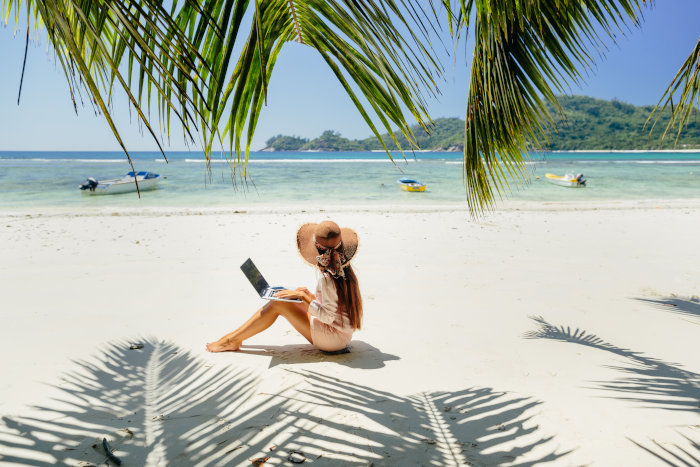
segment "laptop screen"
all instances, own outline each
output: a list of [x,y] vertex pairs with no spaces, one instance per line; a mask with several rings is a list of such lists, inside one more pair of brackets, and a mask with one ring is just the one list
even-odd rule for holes
[[250,282],[258,293],[258,294],[262,296],[263,292],[270,286],[259,271],[250,258],[241,265],[241,269]]

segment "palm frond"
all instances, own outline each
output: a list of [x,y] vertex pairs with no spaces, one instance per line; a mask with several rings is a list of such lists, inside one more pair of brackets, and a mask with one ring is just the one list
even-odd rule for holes
[[525,163],[526,154],[543,146],[555,122],[546,107],[546,102],[560,110],[555,94],[564,92],[567,85],[582,80],[579,70],[593,64],[592,52],[602,50],[606,40],[614,40],[615,33],[630,25],[638,25],[642,5],[650,3],[644,0],[544,0],[529,2],[513,2],[506,0],[461,0],[457,2],[441,1],[441,6],[448,11],[448,20],[455,39],[472,31],[475,43],[471,66],[465,132],[463,176],[465,181],[468,205],[472,213],[477,214],[494,207],[497,198],[509,189],[509,181],[523,182],[529,178]]
[[[427,129],[430,123],[423,94],[434,95],[441,70],[427,39],[434,31],[425,25],[427,16],[408,1],[382,0],[274,0],[249,2],[233,0],[215,0],[208,10],[222,34],[211,34],[209,30],[194,36],[193,41],[199,47],[211,70],[201,74],[210,84],[207,96],[195,99],[203,119],[205,153],[208,159],[217,142],[222,143],[228,137],[228,147],[233,155],[233,163],[245,178],[251,140],[266,97],[266,90],[278,57],[288,43],[295,42],[315,49],[333,72],[374,134],[381,140],[382,127],[399,147],[394,131],[400,131],[415,146],[415,138],[410,127],[409,116]],[[196,16],[180,17],[183,29],[191,29],[190,21],[197,21]],[[248,30],[248,37],[239,41],[238,35]],[[242,27],[249,20],[249,28]],[[376,118],[381,126],[374,125]]]
[[47,39],[66,77],[71,97],[77,112],[76,97],[86,90],[89,100],[104,117],[131,164],[131,159],[112,116],[112,95],[115,85],[126,95],[130,107],[135,110],[139,120],[155,140],[164,156],[160,139],[148,116],[151,109],[151,90],[157,91],[162,129],[168,126],[171,113],[175,115],[190,138],[197,129],[199,111],[191,96],[201,94],[206,85],[198,80],[199,73],[206,65],[196,48],[161,4],[152,0],[30,0],[24,4],[19,0],[3,0],[3,19],[7,22],[14,13],[16,22],[20,9],[25,8],[29,20],[30,14],[35,16],[35,28],[45,27]]
[[[676,145],[691,116],[696,113],[700,100],[700,38],[696,46],[681,67],[653,110],[646,123],[653,121],[650,130],[650,134],[666,109],[670,107],[671,112],[669,122],[664,130],[660,143],[660,146],[666,137],[675,133],[674,145]],[[674,106],[674,96],[676,96],[676,102]]]

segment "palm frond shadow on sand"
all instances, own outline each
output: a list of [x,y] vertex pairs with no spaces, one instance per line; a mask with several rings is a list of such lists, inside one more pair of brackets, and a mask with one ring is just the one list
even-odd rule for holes
[[541,317],[531,317],[537,324],[537,329],[526,333],[524,337],[532,339],[547,339],[578,344],[606,351],[628,359],[629,364],[625,366],[607,366],[622,374],[622,378],[612,381],[598,381],[598,388],[618,393],[617,398],[640,403],[647,407],[652,407],[673,410],[700,412],[700,374],[680,368],[677,364],[668,363],[658,359],[647,357],[642,353],[618,347],[593,334],[566,326],[554,326]]
[[31,407],[26,416],[5,416],[0,419],[0,462],[39,465],[58,463],[85,465],[104,463],[107,457],[98,444],[104,436],[125,465],[227,465],[248,464],[252,458],[268,457],[271,464],[284,462],[290,450],[300,450],[316,465],[368,465],[425,464],[456,465],[470,462],[480,464],[532,465],[558,459],[570,452],[561,450],[552,436],[544,436],[532,418],[541,402],[481,387],[452,392],[434,392],[405,397],[306,370],[270,369],[263,379],[258,373],[229,366],[215,366],[175,345],[149,337],[141,350],[129,350],[127,341],[113,342],[88,361],[80,361],[52,389],[56,394],[47,405]]
[[119,451],[121,445],[128,454],[125,460],[134,465],[158,464],[186,439],[188,445],[202,444],[203,448],[191,454],[194,461],[204,459],[214,447],[207,444],[212,432],[222,424],[220,414],[230,413],[232,406],[249,396],[255,387],[256,377],[248,370],[224,370],[208,368],[197,358],[173,344],[147,338],[143,350],[130,350],[127,341],[111,344],[93,361],[75,361],[76,369],[66,374],[57,388],[59,395],[53,398],[52,407],[36,406],[32,417],[2,417],[0,428],[0,461],[44,466],[48,462],[74,462],[101,463],[107,459],[100,446],[92,447],[104,437]]
[[700,301],[697,300],[697,297],[689,298],[683,298],[675,296],[671,296],[654,299],[636,298],[634,299],[636,300],[650,304],[664,311],[692,317],[700,318]]
[[[335,409],[337,416],[325,419],[322,423],[334,433],[347,433],[357,440],[356,448],[368,451],[363,466],[369,460],[375,465],[538,465],[561,458],[571,452],[560,450],[553,436],[543,436],[532,417],[542,403],[528,397],[519,397],[489,388],[475,387],[453,392],[433,392],[404,396],[340,380],[315,372],[296,372],[307,384],[297,390],[296,396]],[[333,438],[325,438],[325,442],[334,442]]]
[[654,457],[660,462],[673,467],[691,467],[700,465],[700,445],[697,440],[691,439],[685,435],[681,435],[687,443],[687,446],[681,446],[677,444],[663,444],[653,440],[648,443],[641,443],[630,439],[631,442]]

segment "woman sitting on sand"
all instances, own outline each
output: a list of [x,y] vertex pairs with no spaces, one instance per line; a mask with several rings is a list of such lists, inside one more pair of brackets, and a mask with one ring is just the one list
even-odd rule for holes
[[315,295],[303,287],[292,290],[283,290],[275,294],[276,297],[288,299],[300,299],[302,302],[269,301],[239,328],[216,341],[205,345],[209,352],[235,351],[239,350],[243,341],[261,332],[271,326],[279,316],[283,316],[315,347],[324,351],[336,351],[344,349],[349,345],[354,330],[361,328],[362,312],[362,301],[357,280],[350,263],[357,250],[358,244],[358,236],[352,229],[340,227],[332,221],[325,221],[318,224],[310,223],[304,225],[297,231],[297,246],[303,259],[321,271]]

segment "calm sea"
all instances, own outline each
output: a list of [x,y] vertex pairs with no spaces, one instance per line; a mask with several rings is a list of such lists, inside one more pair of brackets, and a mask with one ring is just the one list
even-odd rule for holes
[[[461,153],[419,153],[404,160],[400,153],[394,156],[395,164],[383,153],[251,153],[247,182],[234,173],[225,159],[214,159],[211,170],[207,170],[202,152],[169,152],[167,164],[158,152],[132,152],[135,169],[156,172],[164,176],[160,189],[142,193],[141,200],[134,194],[88,196],[76,188],[88,177],[99,179],[117,178],[131,170],[123,154],[114,152],[0,152],[0,207],[98,207],[102,206],[181,207],[244,207],[252,204],[270,205],[296,204],[308,200],[341,204],[400,204],[415,205],[465,202],[465,190],[462,178]],[[542,201],[566,201],[700,198],[700,153],[627,153],[550,153],[534,156],[528,164],[531,174],[530,183],[523,185],[513,185],[508,199]],[[566,173],[583,173],[589,182],[585,189],[572,189],[555,186],[543,181],[546,172],[562,175]],[[396,180],[404,176],[415,178],[427,184],[426,193],[406,193],[398,188]]]

